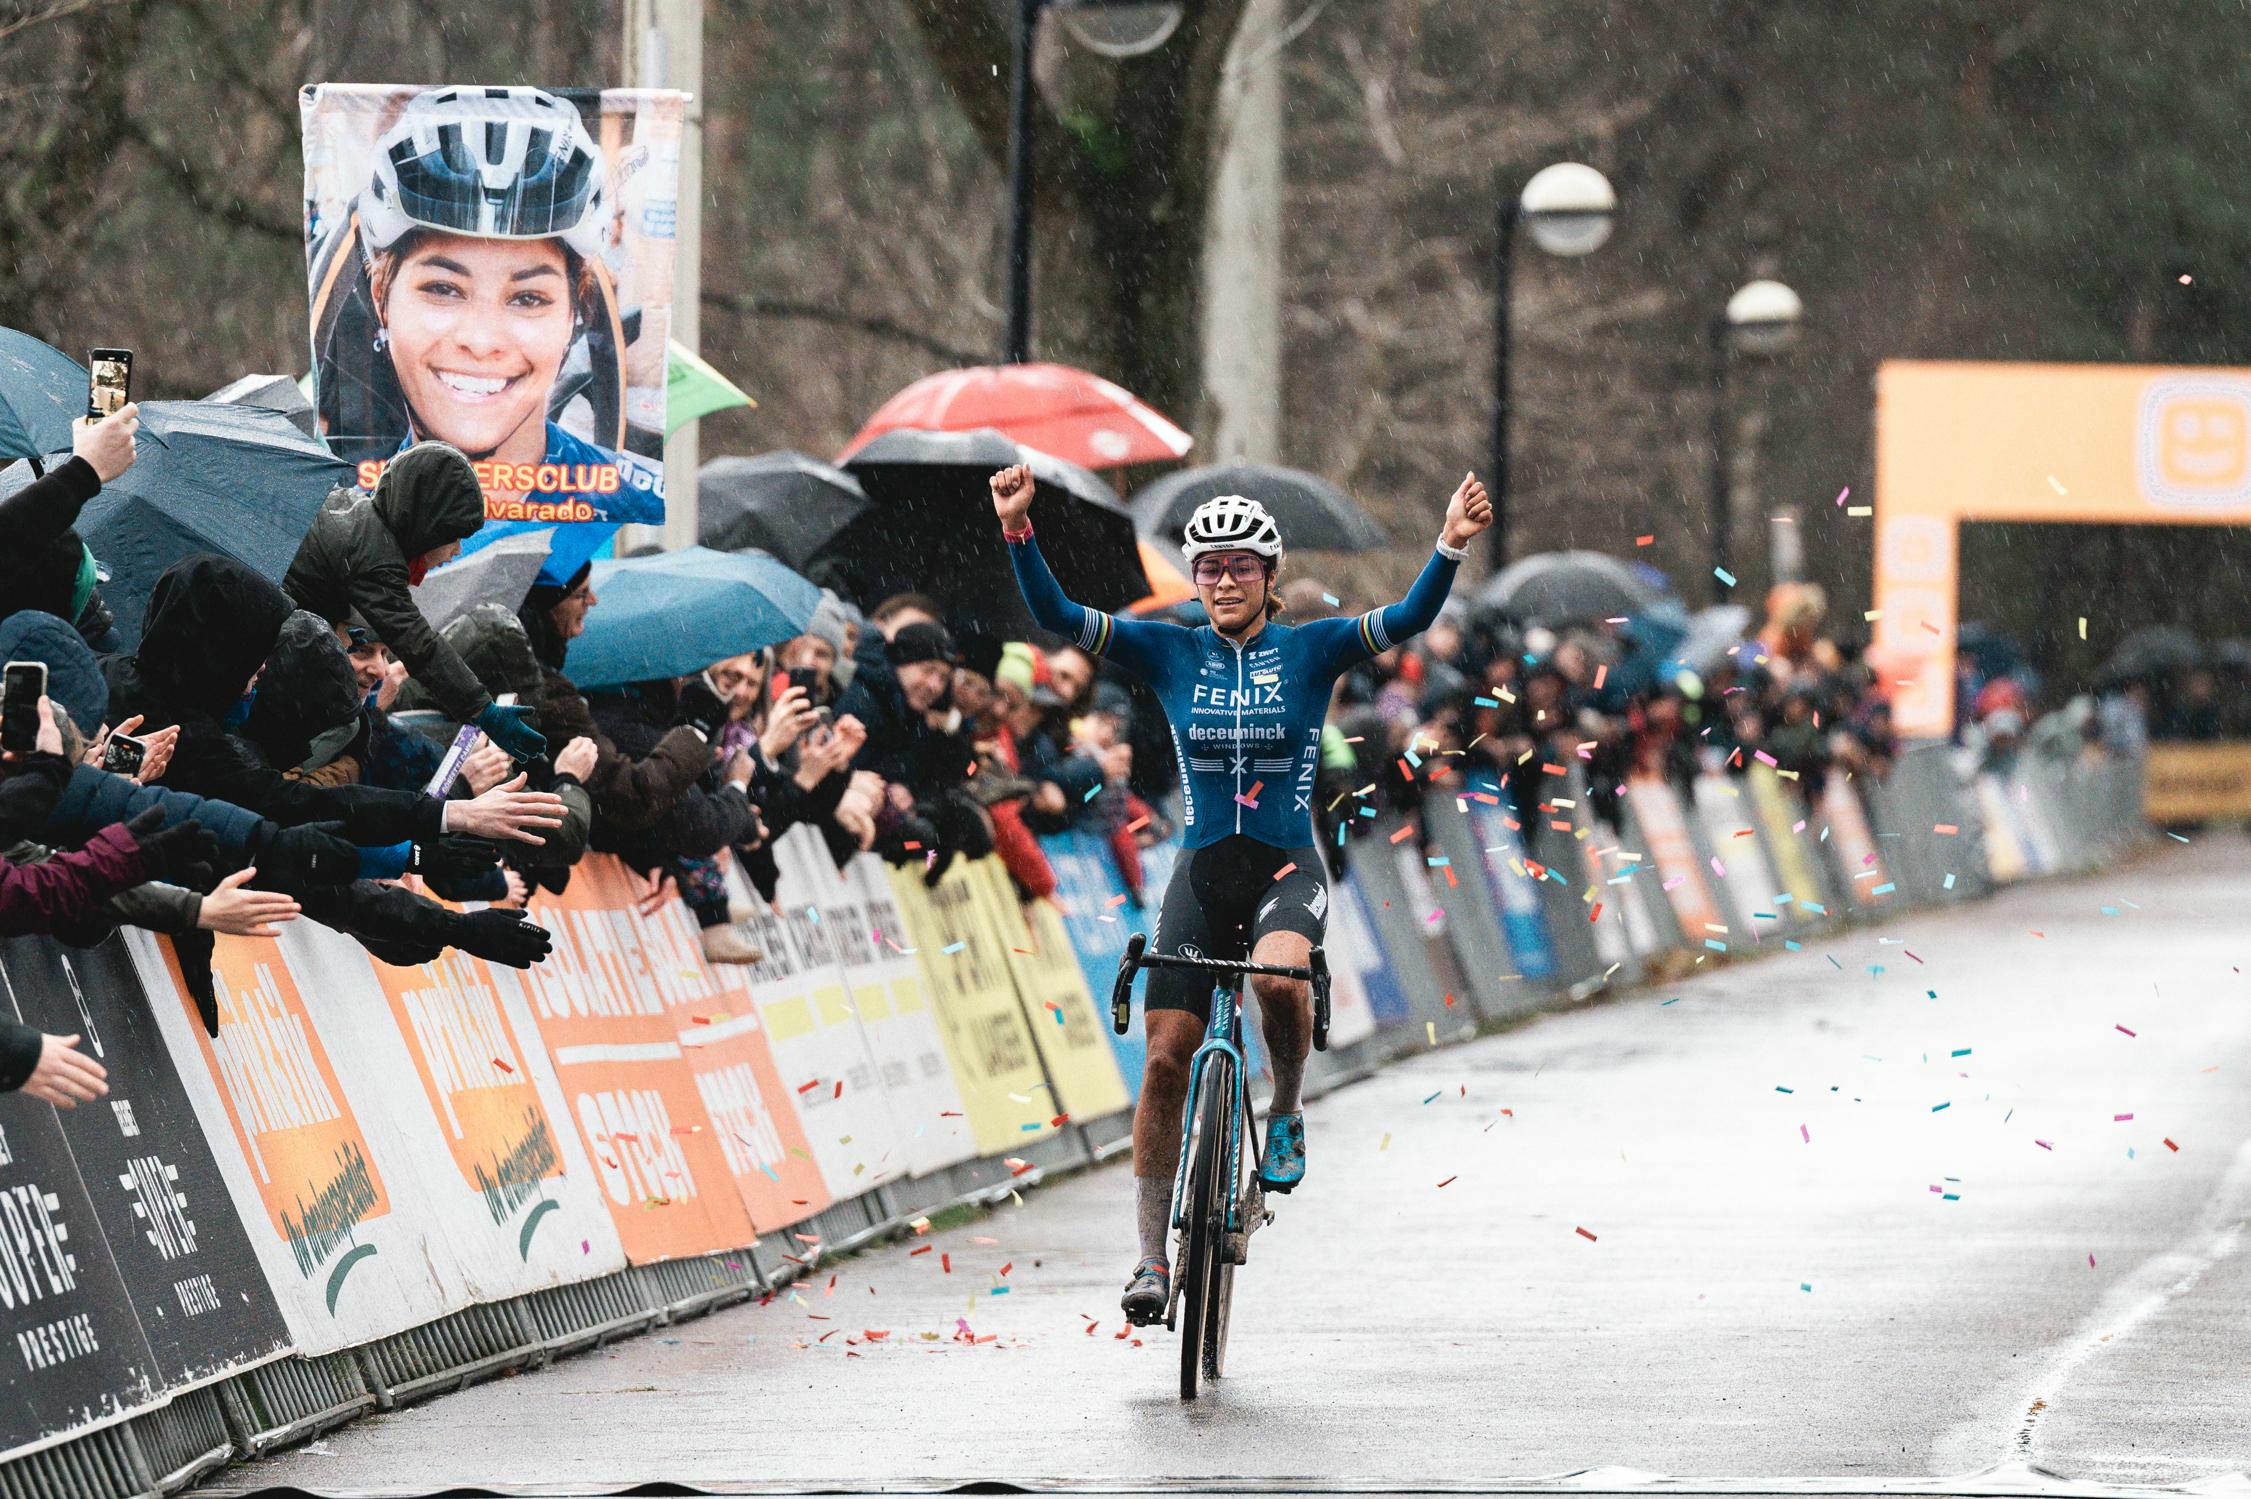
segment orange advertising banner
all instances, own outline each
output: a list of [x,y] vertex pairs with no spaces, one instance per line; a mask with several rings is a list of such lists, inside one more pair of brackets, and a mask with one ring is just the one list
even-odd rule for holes
[[1714,928],[1724,925],[1703,873],[1683,805],[1670,784],[1660,778],[1637,776],[1628,781],[1628,796],[1646,844],[1648,859],[1654,864],[1683,933],[1692,947],[1705,942]]
[[652,971],[667,973],[672,981],[657,986],[732,1175],[757,1231],[776,1231],[814,1215],[832,1201],[788,1086],[781,1077],[768,1033],[749,991],[749,970],[704,961],[691,915],[682,901],[670,900],[650,919],[628,906]]
[[686,982],[664,944],[652,945],[635,909],[634,891],[622,867],[610,858],[589,858],[576,867],[566,893],[536,898],[529,913],[552,933],[555,945],[548,959],[520,975],[534,1018],[552,1057],[572,1118],[595,1165],[619,1237],[630,1261],[644,1262],[734,1249],[754,1242],[755,1231],[679,1036],[666,996]]
[[[211,962],[221,1034],[211,1038],[195,1014],[170,943],[161,944],[178,999],[212,1076],[223,1082],[219,1093],[274,1230],[295,1246],[326,1236],[314,1231],[333,1218],[353,1222],[390,1213],[389,1197],[370,1148],[287,965],[275,943],[246,939],[218,940]],[[331,1195],[350,1211],[322,1212],[316,1224],[314,1208]]]

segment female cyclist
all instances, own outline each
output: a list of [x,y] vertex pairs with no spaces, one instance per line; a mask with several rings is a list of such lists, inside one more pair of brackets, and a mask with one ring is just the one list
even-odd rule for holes
[[[1021,464],[995,474],[989,484],[1018,581],[1035,621],[1093,655],[1113,660],[1151,685],[1164,707],[1181,767],[1184,845],[1162,903],[1152,951],[1301,967],[1324,932],[1329,900],[1324,868],[1313,838],[1310,806],[1331,685],[1344,670],[1427,628],[1437,618],[1468,544],[1493,518],[1485,487],[1468,474],[1452,495],[1434,553],[1403,601],[1350,619],[1326,619],[1295,628],[1276,620],[1275,578],[1284,548],[1278,528],[1264,507],[1242,496],[1220,496],[1198,507],[1185,529],[1183,550],[1210,624],[1199,628],[1116,617],[1069,601],[1042,557],[1027,519],[1035,482]],[[1121,1304],[1135,1323],[1161,1319],[1169,1292],[1168,1220],[1189,1064],[1209,1019],[1210,981],[1190,970],[1152,970],[1145,1007],[1146,1060],[1133,1131],[1139,1257]],[[1252,976],[1274,1082],[1260,1177],[1268,1191],[1288,1192],[1303,1179],[1306,1153],[1300,1091],[1312,1030],[1309,986],[1299,980]]]

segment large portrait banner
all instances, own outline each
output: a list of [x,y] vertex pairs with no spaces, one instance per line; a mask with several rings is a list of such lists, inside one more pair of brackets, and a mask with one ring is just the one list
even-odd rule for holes
[[663,448],[680,146],[686,96],[676,91],[318,84],[301,90],[315,405],[324,439],[371,491],[388,460],[410,443],[431,438],[454,444],[478,464],[488,525],[468,546],[521,529],[555,527],[550,572],[566,577],[622,524],[663,520]]

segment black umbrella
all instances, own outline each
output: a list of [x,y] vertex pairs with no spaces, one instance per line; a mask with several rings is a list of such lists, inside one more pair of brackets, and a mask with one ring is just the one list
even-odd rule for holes
[[[163,442],[141,445],[136,463],[83,508],[76,529],[109,575],[101,589],[126,640],[137,641],[148,595],[162,571],[183,557],[206,552],[232,556],[279,583],[312,519],[331,488],[352,481],[353,469],[274,410],[201,401],[143,402],[144,428]],[[0,473],[0,494],[12,493],[31,480],[30,465],[19,462]]]
[[2102,677],[2108,682],[2117,683],[2166,677],[2192,669],[2201,663],[2204,652],[2193,634],[2176,626],[2159,625],[2142,627],[2122,638],[2103,668]]
[[311,402],[295,380],[282,374],[248,374],[205,396],[206,401],[257,407],[282,413],[307,437],[318,437],[317,415]]
[[865,489],[873,507],[860,523],[844,527],[822,549],[813,566],[856,602],[869,607],[891,593],[912,590],[934,595],[945,605],[951,627],[1019,637],[1034,628],[1020,595],[992,507],[988,481],[994,471],[1018,462],[1030,464],[1039,489],[1031,516],[1043,553],[1069,597],[1100,610],[1118,610],[1149,592],[1130,516],[1108,485],[1085,469],[1016,443],[989,428],[957,433],[902,429],[882,434],[856,452],[845,466]]
[[1478,606],[1504,613],[1524,624],[1555,625],[1593,622],[1647,612],[1659,597],[1623,562],[1606,554],[1584,551],[1563,551],[1532,555],[1513,563],[1478,592]]
[[89,387],[89,374],[67,356],[38,339],[13,329],[0,328],[0,459],[31,458],[70,449],[72,420],[85,414]]
[[843,528],[864,517],[870,500],[857,479],[842,469],[799,451],[782,450],[749,457],[725,456],[704,463],[698,474],[699,544],[718,551],[764,550],[800,570]]
[[1295,549],[1359,551],[1381,550],[1391,543],[1383,529],[1343,491],[1315,474],[1276,465],[1247,464],[1205,466],[1180,470],[1161,477],[1138,491],[1129,503],[1141,535],[1175,543],[1196,507],[1219,495],[1236,494],[1255,500],[1273,514],[1287,547]]

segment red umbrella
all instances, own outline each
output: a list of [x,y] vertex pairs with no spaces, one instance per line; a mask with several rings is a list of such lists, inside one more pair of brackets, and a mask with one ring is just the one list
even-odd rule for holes
[[879,434],[899,428],[962,431],[991,427],[1018,442],[1091,469],[1178,459],[1187,453],[1193,440],[1169,419],[1115,383],[1066,365],[1036,363],[944,371],[918,380],[885,403],[850,442],[839,464]]

